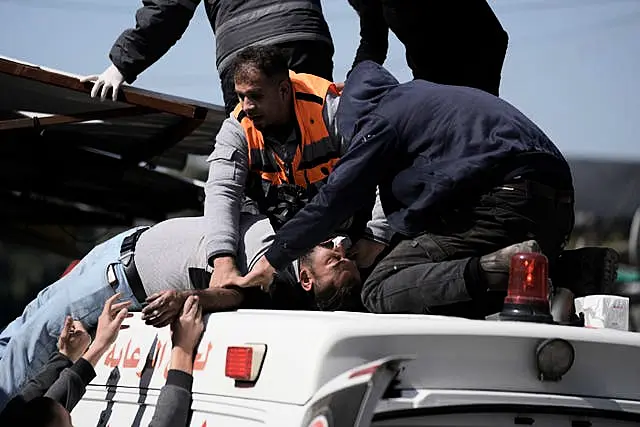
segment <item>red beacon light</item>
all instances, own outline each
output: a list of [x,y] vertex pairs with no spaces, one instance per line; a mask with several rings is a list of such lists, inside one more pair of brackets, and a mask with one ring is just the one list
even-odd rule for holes
[[548,261],[546,256],[540,253],[516,253],[511,260],[507,295],[504,301],[503,310],[497,314],[497,320],[510,321],[519,321],[543,323],[555,323],[550,313],[550,305],[549,301],[550,291],[548,277]]

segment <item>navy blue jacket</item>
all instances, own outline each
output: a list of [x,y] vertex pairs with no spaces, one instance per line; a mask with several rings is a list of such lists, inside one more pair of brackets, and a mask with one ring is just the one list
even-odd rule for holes
[[365,61],[355,67],[346,82],[337,114],[339,131],[351,144],[330,175],[327,183],[311,201],[278,231],[274,243],[265,255],[273,267],[281,268],[322,241],[360,206],[371,198],[378,185],[383,208],[393,231],[409,236],[425,231],[425,223],[442,205],[472,189],[479,189],[492,173],[516,168],[517,159],[529,153],[538,153],[552,162],[561,164],[570,176],[569,168],[561,153],[543,132],[521,112],[505,101],[478,89],[441,85],[421,80],[400,84],[386,69],[371,61]]

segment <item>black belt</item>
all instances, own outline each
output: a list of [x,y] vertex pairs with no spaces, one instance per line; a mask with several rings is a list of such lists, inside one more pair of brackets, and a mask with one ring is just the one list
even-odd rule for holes
[[147,228],[140,229],[125,238],[122,244],[120,254],[120,261],[123,267],[124,273],[133,294],[141,304],[145,302],[147,298],[147,295],[136,267],[134,257],[136,244],[142,233],[148,230],[148,226]]
[[527,194],[541,197],[561,203],[565,203],[567,204],[574,203],[574,195],[573,191],[565,190],[559,190],[532,180],[529,180],[525,178],[516,177],[499,187],[508,186],[523,189]]

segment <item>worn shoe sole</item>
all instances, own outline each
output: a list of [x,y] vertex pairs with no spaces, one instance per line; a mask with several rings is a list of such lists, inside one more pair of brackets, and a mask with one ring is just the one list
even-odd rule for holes
[[554,286],[564,287],[572,291],[576,297],[591,295],[611,293],[616,280],[620,255],[613,249],[605,247],[586,247],[578,249],[563,251],[558,259],[553,280]]
[[537,253],[541,252],[539,244],[534,240],[528,240],[501,249],[492,253],[480,257],[480,267],[487,273],[503,273],[508,274],[510,269],[511,259],[517,253]]

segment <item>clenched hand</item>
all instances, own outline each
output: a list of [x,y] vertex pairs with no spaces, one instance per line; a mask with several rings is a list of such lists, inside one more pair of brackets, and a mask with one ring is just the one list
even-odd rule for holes
[[239,273],[235,264],[235,261],[233,257],[223,257],[215,259],[213,271],[208,288],[220,288],[232,286],[237,286],[242,277]]
[[71,361],[75,362],[84,354],[91,342],[91,338],[81,322],[72,320],[71,316],[67,316],[61,333],[58,340],[58,346],[59,352],[68,357]]
[[195,351],[204,329],[202,309],[199,304],[197,296],[189,296],[185,302],[180,316],[175,319],[171,325],[172,337],[172,342],[174,347],[179,347],[187,353],[191,354]]
[[151,325],[157,327],[163,327],[170,324],[181,312],[185,301],[185,295],[180,292],[173,290],[167,290],[153,294],[146,299],[147,305],[142,311],[142,319],[147,325]]

